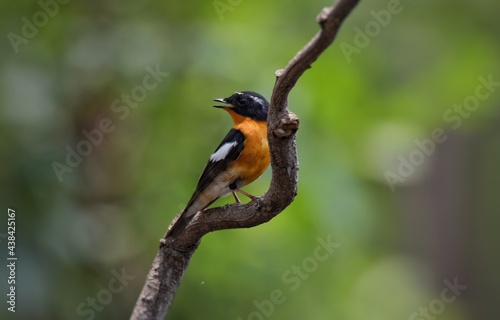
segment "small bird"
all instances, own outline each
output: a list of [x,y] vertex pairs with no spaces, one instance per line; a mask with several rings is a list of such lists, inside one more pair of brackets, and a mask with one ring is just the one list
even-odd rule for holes
[[182,232],[197,212],[203,210],[219,198],[232,193],[237,203],[241,203],[236,193],[237,191],[255,201],[256,197],[240,189],[261,176],[269,165],[270,159],[267,136],[267,118],[269,103],[262,95],[251,91],[236,92],[228,98],[213,100],[225,104],[213,106],[226,110],[233,119],[233,127],[210,157],[199,179],[196,189],[188,203],[171,229],[167,232],[167,236],[177,236]]

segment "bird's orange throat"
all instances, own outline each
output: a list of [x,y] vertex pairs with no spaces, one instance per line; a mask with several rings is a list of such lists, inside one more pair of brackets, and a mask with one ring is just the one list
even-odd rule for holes
[[230,115],[233,121],[235,127],[240,124],[251,119],[247,117],[245,117],[233,111],[232,108],[224,108]]
[[265,140],[267,147],[267,121],[258,121],[249,117],[243,116],[235,112],[230,108],[223,108],[228,112],[232,118],[234,124],[233,128],[241,131],[247,138],[252,137],[261,138]]

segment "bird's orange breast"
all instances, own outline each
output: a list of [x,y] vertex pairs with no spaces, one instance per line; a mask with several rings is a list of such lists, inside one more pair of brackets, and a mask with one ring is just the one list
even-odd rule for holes
[[236,114],[230,110],[227,111],[233,116],[234,128],[242,132],[245,137],[245,146],[241,154],[230,167],[238,174],[243,185],[249,184],[262,175],[267,168],[270,162],[270,156],[267,137],[267,125],[266,121],[258,121]]

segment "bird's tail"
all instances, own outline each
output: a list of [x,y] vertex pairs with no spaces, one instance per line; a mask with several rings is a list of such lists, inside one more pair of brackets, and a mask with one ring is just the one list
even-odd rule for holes
[[193,218],[195,214],[188,214],[188,212],[187,207],[179,216],[179,217],[174,224],[167,233],[166,236],[167,237],[173,236],[174,237],[178,236],[185,228]]

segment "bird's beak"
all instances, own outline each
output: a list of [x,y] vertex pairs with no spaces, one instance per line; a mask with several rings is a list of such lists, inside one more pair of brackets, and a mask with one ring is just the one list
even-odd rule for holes
[[221,108],[232,108],[233,106],[227,103],[226,98],[218,98],[213,100],[213,101],[223,103],[226,105],[215,105],[212,107]]

